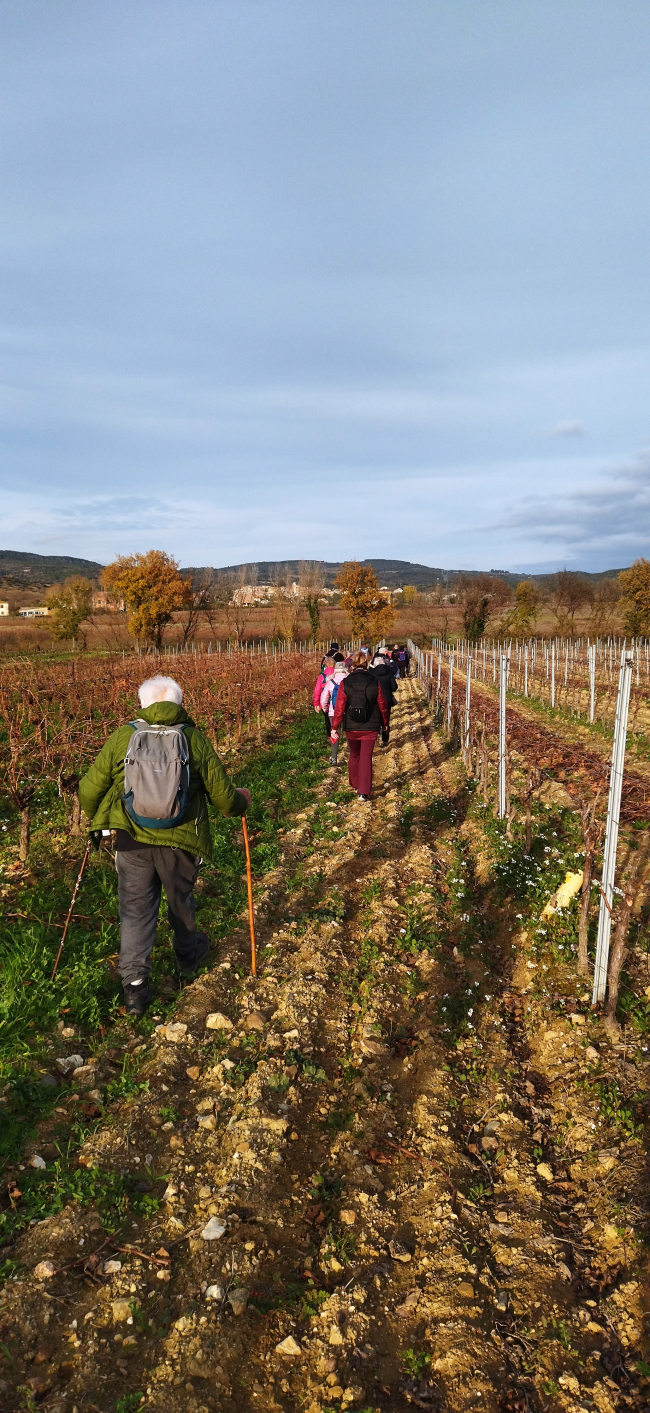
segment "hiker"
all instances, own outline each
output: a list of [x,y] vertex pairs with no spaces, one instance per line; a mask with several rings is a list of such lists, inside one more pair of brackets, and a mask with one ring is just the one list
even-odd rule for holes
[[397,690],[397,684],[399,676],[399,669],[397,661],[393,661],[392,655],[390,651],[387,647],[382,647],[377,650],[375,657],[381,660],[387,667],[393,679],[393,691]]
[[371,664],[371,670],[377,677],[381,685],[390,718],[390,713],[396,701],[397,681],[392,661],[380,652],[374,655]]
[[342,657],[338,642],[332,642],[322,659],[320,670],[323,671],[325,664],[329,658],[335,658]]
[[191,976],[206,960],[211,946],[207,935],[196,928],[193,889],[203,857],[213,853],[206,799],[225,817],[244,815],[250,803],[250,791],[234,788],[207,737],[197,728],[182,706],[182,689],[172,678],[158,675],[144,682],[139,689],[139,717],[114,731],[78,786],[81,806],[91,821],[91,830],[110,829],[114,834],[121,940],[119,967],[124,991],[124,1009],[129,1016],[141,1017],[153,998],[149,982],[162,887],[165,891],[177,965],[181,975]]
[[360,651],[353,653],[350,673],[340,685],[338,689],[332,724],[331,740],[336,743],[339,738],[339,726],[343,725],[349,746],[349,783],[363,801],[370,801],[372,784],[372,754],[378,731],[382,730],[382,741],[387,745],[389,737],[389,713],[381,683],[375,673],[368,669],[366,653]]
[[347,673],[343,661],[335,662],[335,669],[333,673],[327,680],[321,695],[321,708],[327,715],[329,722],[329,730],[331,746],[330,763],[334,767],[338,765],[338,752],[339,738],[332,739],[332,722],[339,688],[342,681],[346,679]]
[[[334,672],[336,664],[333,656],[326,655],[323,659],[321,670],[314,686],[313,699],[313,706],[316,713],[324,709],[321,706],[321,696],[324,688]],[[324,710],[324,722],[325,732],[329,742],[330,736],[330,722],[327,710]]]
[[410,661],[410,654],[404,645],[396,645],[391,653],[391,657],[398,669],[400,678],[405,678],[408,672],[408,668]]

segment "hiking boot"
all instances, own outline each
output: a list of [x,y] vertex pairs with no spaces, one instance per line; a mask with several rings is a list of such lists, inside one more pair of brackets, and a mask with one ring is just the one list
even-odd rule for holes
[[149,981],[146,979],[140,982],[125,984],[123,988],[124,999],[123,1008],[126,1014],[138,1018],[142,1017],[153,999]]
[[206,961],[209,954],[211,945],[209,939],[204,937],[198,944],[195,952],[191,960],[184,957],[182,959],[176,956],[177,967],[181,976],[186,977],[192,977]]

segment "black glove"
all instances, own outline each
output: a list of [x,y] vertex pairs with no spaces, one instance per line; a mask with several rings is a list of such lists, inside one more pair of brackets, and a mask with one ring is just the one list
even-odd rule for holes
[[100,829],[98,830],[90,831],[89,838],[93,848],[96,852],[102,849],[106,852],[111,853],[111,844],[112,842],[110,833]]
[[382,729],[381,735],[383,744],[386,745],[389,743],[390,734],[390,730],[390,728]]

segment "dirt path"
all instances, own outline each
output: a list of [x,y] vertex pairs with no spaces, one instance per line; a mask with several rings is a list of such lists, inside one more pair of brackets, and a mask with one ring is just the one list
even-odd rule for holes
[[[6,1284],[0,1322],[14,1362],[3,1369],[5,1408],[30,1407],[15,1390],[29,1385],[40,1406],[57,1413],[127,1413],[141,1405],[174,1413],[246,1413],[250,1410],[485,1410],[645,1408],[641,1232],[647,1217],[641,1146],[605,1123],[593,1088],[579,1086],[603,1066],[633,1088],[647,1065],[641,1049],[610,1050],[595,1021],[570,1022],[530,989],[539,961],[518,921],[519,899],[495,896],[492,846],[470,806],[457,758],[446,756],[415,682],[401,688],[389,748],[378,750],[373,804],[353,799],[334,770],[285,839],[285,856],[258,899],[261,963],[257,983],[235,973],[246,950],[246,932],[230,937],[219,967],[184,992],[175,1020],[143,1050],[140,1077],[150,1089],[121,1104],[88,1145],[84,1158],[102,1169],[166,1175],[161,1208],[105,1241],[97,1212],[70,1208],[24,1234],[17,1253],[30,1273]],[[29,1268],[46,1259],[57,1273],[40,1281]],[[217,1012],[226,1028],[205,1028]]]

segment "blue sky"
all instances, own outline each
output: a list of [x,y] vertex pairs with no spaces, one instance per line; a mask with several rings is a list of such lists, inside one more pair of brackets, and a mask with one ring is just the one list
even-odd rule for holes
[[99,558],[162,546],[188,565],[292,557],[397,557],[451,568],[613,568],[647,552],[650,517],[650,336],[648,276],[650,104],[650,8],[633,0],[448,0],[326,0],[138,0],[57,0],[0,3],[0,51],[2,547]]

